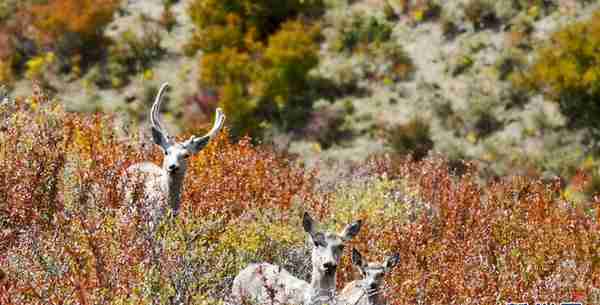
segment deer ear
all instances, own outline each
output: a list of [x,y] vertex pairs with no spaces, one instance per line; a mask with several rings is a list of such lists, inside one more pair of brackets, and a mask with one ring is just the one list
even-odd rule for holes
[[314,235],[316,226],[315,222],[310,215],[306,212],[303,215],[303,225],[304,231],[310,235],[311,237]]
[[342,240],[347,241],[355,237],[359,232],[362,225],[362,220],[358,220],[346,226],[340,235],[341,236]]
[[399,263],[400,258],[398,253],[396,253],[390,256],[389,256],[385,259],[384,266],[386,270],[387,271],[391,270],[394,267]]
[[352,264],[357,267],[359,271],[363,277],[365,275],[364,264],[361,253],[356,249],[354,247],[352,250],[352,257],[351,255]]
[[360,267],[362,267],[362,256],[359,251],[354,248],[352,250],[352,254],[351,259],[352,257],[352,263],[357,266]]
[[210,140],[210,136],[205,136],[201,137],[194,137],[186,142],[186,146],[190,151],[191,153],[195,154],[199,152],[201,150],[206,147]]
[[310,241],[317,247],[320,246],[325,246],[325,236],[321,233],[316,231],[316,228],[317,224],[307,212],[305,212],[303,216],[303,227],[305,232],[308,233]]
[[165,153],[170,144],[165,134],[157,128],[154,126],[152,126],[151,129],[153,141],[154,143],[162,148]]

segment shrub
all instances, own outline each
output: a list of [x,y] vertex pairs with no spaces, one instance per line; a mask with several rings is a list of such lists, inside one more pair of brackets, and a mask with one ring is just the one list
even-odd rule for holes
[[465,18],[468,22],[472,24],[476,31],[478,30],[494,26],[498,23],[497,17],[492,3],[491,1],[483,0],[471,0],[465,5],[464,12]]
[[107,61],[106,65],[101,68],[107,72],[99,75],[94,80],[100,87],[121,87],[127,84],[129,76],[146,72],[151,68],[153,63],[164,55],[165,51],[161,46],[161,38],[158,30],[150,25],[146,25],[142,33],[137,34],[132,31],[125,31],[121,33],[119,38],[108,48]]
[[304,14],[308,16],[323,5],[318,1],[260,1],[252,4],[244,0],[233,1],[227,4],[221,1],[205,0],[196,0],[190,7],[189,13],[196,27],[196,34],[187,49],[191,50],[200,49],[205,52],[200,61],[202,87],[216,89],[219,93],[219,103],[228,114],[232,128],[232,134],[237,137],[246,134],[260,136],[262,131],[272,123],[287,129],[297,126],[309,107],[307,93],[308,71],[318,64],[318,46],[317,41],[320,35],[319,27],[311,24],[299,17]]
[[37,31],[37,40],[40,45],[50,46],[67,66],[71,66],[71,57],[78,54],[84,58],[83,65],[90,59],[97,58],[102,46],[106,42],[103,36],[103,30],[112,20],[114,14],[120,4],[120,0],[51,0],[41,4],[34,4],[28,9],[33,19],[33,25]]
[[339,52],[347,52],[351,53],[357,50],[366,48],[368,45],[373,43],[378,44],[385,43],[391,39],[392,29],[391,25],[387,22],[381,20],[374,16],[365,17],[365,16],[359,14],[351,16],[346,22],[346,19],[338,26],[339,32],[337,40],[333,44],[334,48]]
[[[534,18],[539,17],[543,15],[549,14],[551,11],[555,10],[558,6],[558,1],[536,0],[518,0],[516,1],[512,1],[515,8],[519,10],[526,10],[529,15]],[[580,2],[586,2],[586,0]]]
[[531,42],[530,36],[533,31],[533,22],[530,18],[526,17],[517,17],[511,22],[510,26],[510,30],[507,34],[507,42],[509,46],[518,47],[524,49],[529,49]]
[[591,127],[597,131],[599,127],[600,107],[596,101],[600,98],[600,59],[594,50],[600,47],[600,12],[596,12],[590,20],[578,22],[567,26],[553,34],[548,42],[543,46],[537,49],[536,59],[522,76],[514,76],[513,80],[520,86],[542,92],[559,103],[561,111],[568,117],[570,127]]
[[418,1],[415,1],[414,7],[412,9],[412,16],[415,22],[422,22],[427,21],[431,19],[439,17],[441,10],[441,6],[439,2],[435,0],[422,0]]
[[158,303],[170,299],[185,304],[194,304],[199,299],[223,298],[229,290],[232,278],[240,268],[249,262],[260,260],[273,260],[295,271],[302,270],[303,235],[299,221],[302,210],[321,211],[323,200],[314,193],[314,174],[294,165],[288,158],[251,145],[248,139],[232,144],[224,135],[191,160],[184,188],[182,212],[176,220],[168,219],[160,224],[155,237],[149,238],[143,230],[142,215],[124,205],[124,195],[119,187],[123,171],[131,164],[145,160],[157,162],[160,158],[158,150],[131,144],[135,139],[121,140],[114,131],[116,127],[110,116],[99,114],[88,116],[66,113],[58,103],[50,101],[40,92],[31,97],[0,104],[0,139],[5,145],[0,146],[0,165],[7,170],[0,173],[0,269],[4,272],[0,281],[0,300],[8,300],[12,304],[42,304],[50,300],[61,300],[67,303],[90,304],[102,303],[114,304]]
[[450,71],[447,71],[453,75],[451,76],[457,76],[464,73],[468,70],[473,66],[475,62],[472,55],[465,53],[460,53],[449,61],[447,69]]
[[20,5],[24,4],[22,3],[28,4],[28,0],[23,1],[23,0],[20,1],[16,0],[5,0],[0,3],[0,23],[4,23],[9,20],[13,18],[15,16],[15,12],[18,11]]
[[45,304],[49,302],[75,304],[217,304],[224,302],[235,274],[249,262],[268,261],[283,266],[295,275],[306,278],[308,256],[300,223],[301,210],[308,210],[331,229],[356,218],[363,220],[363,228],[347,249],[338,271],[339,286],[349,281],[352,275],[348,252],[353,247],[360,249],[371,260],[395,252],[400,252],[400,263],[389,276],[385,292],[390,304],[491,304],[517,299],[532,303],[538,300],[572,300],[596,305],[600,275],[600,211],[597,202],[568,202],[558,180],[547,183],[524,177],[499,178],[489,182],[476,180],[474,165],[466,163],[461,177],[451,174],[447,161],[437,158],[427,158],[419,162],[376,157],[365,164],[358,164],[348,179],[329,193],[315,190],[314,173],[306,171],[287,158],[251,144],[248,139],[233,144],[223,134],[190,161],[184,189],[182,212],[175,218],[166,218],[159,226],[154,237],[144,232],[140,214],[126,206],[119,185],[121,174],[129,165],[145,160],[156,162],[161,158],[158,147],[135,145],[137,139],[117,136],[112,118],[104,114],[87,115],[67,113],[38,90],[30,97],[0,104],[0,157],[0,256],[0,300],[7,304]]
[[[539,181],[520,177],[502,179],[482,185],[475,182],[473,165],[468,163],[462,177],[450,175],[447,162],[434,158],[415,163],[408,161],[394,162],[388,159],[374,159],[371,166],[363,166],[358,170],[372,182],[359,182],[346,188],[334,196],[333,202],[339,202],[340,217],[362,217],[365,225],[352,245],[374,258],[380,258],[391,253],[400,252],[401,262],[387,279],[387,296],[390,304],[449,304],[453,302],[464,304],[493,304],[518,299],[531,304],[540,299],[551,300],[576,300],[589,303],[598,298],[594,283],[600,279],[600,267],[598,263],[598,221],[593,213],[586,214],[562,200],[558,183],[545,184]],[[346,256],[339,270],[338,282],[347,282],[352,268]],[[402,215],[416,206],[415,218],[394,217],[394,210]],[[363,209],[372,205],[383,207],[371,211]],[[341,204],[347,196],[351,206]],[[386,222],[387,216],[394,219]]]
[[11,84],[19,74],[19,68],[23,63],[24,60],[22,52],[19,52],[18,47],[25,43],[21,33],[23,27],[26,25],[27,21],[18,14],[14,13],[17,9],[17,2],[7,1],[3,4],[0,4],[0,16],[3,8],[10,12],[13,11],[11,14],[7,14],[6,18],[0,18],[0,83],[7,84]]
[[[270,35],[278,31],[281,24],[288,20],[304,15],[312,15],[323,9],[323,1],[315,0],[304,1],[297,0],[282,2],[271,0],[250,1],[246,0],[221,1],[213,0],[195,0],[191,5],[188,12],[196,28],[195,37],[201,41],[214,41],[214,38],[202,38],[206,37],[224,37],[219,33],[230,31],[239,32],[238,40],[231,40],[217,39],[216,46],[230,47],[237,43],[241,43],[240,39],[248,32],[255,31],[254,39],[260,41],[266,41]],[[215,44],[207,44],[201,43],[197,46],[203,50],[210,50]]]
[[514,75],[521,73],[526,66],[527,62],[526,57],[524,52],[518,49],[509,49],[500,54],[495,64],[495,67],[499,74],[498,78],[503,81],[508,79]]
[[46,81],[47,79],[46,75],[50,72],[51,67],[55,62],[55,57],[54,53],[50,52],[43,55],[37,56],[30,59],[25,63],[26,69],[25,73],[25,77],[31,80]]
[[414,1],[408,0],[393,0],[399,8],[400,14],[407,15],[410,17],[413,22],[423,22],[439,16],[441,12],[441,8],[440,1],[436,0],[418,0]]
[[168,32],[171,32],[173,29],[177,24],[177,20],[172,8],[173,3],[169,2],[165,2],[163,12],[160,17],[159,22]]
[[258,93],[275,102],[277,108],[281,109],[293,103],[296,98],[294,95],[300,93],[307,88],[307,78],[308,72],[318,64],[318,47],[315,42],[319,34],[319,29],[315,27],[311,28],[306,26],[300,22],[287,22],[281,25],[281,30],[269,37],[268,44],[264,50],[264,72],[261,72],[262,78],[258,88],[263,88],[263,92],[258,89]]
[[412,77],[415,70],[415,67],[412,60],[400,45],[399,45],[392,42],[381,45],[380,47],[372,46],[373,50],[372,55],[386,62],[375,68],[373,72],[368,72],[367,74],[372,73],[376,78],[383,79],[390,79],[394,81],[403,81],[408,80]]
[[422,118],[416,118],[405,124],[396,125],[392,129],[388,131],[387,138],[394,151],[401,154],[411,154],[416,160],[420,160],[427,155],[428,151],[432,149],[434,144],[430,135],[430,126]]
[[12,60],[13,59],[8,59],[4,60],[0,59],[0,83],[6,85],[11,84],[14,80],[12,65],[13,65]]
[[[197,215],[204,215],[217,211],[229,217],[239,216],[251,209],[266,209],[277,208],[283,210],[291,208],[296,202],[306,206],[316,208],[321,204],[320,197],[312,193],[316,180],[314,172],[305,171],[301,168],[293,166],[290,159],[277,155],[270,151],[255,147],[250,143],[250,139],[246,138],[234,144],[229,142],[224,135],[214,146],[209,147],[206,151],[189,169],[189,175],[196,178],[189,179],[185,186],[187,195],[183,199],[189,198],[189,202],[203,203],[189,207]],[[207,167],[211,167],[212,171],[205,171]]]
[[335,104],[331,105],[328,101],[322,101],[315,103],[313,112],[310,117],[306,126],[303,130],[303,137],[306,138],[317,141],[323,148],[327,148],[332,145],[339,143],[348,137],[350,132],[345,124],[347,115],[351,115],[354,110],[353,106],[350,101],[346,101],[343,105]]
[[353,64],[359,67],[348,67],[353,71],[346,71],[342,68],[338,68],[341,79],[358,79],[365,78],[376,81],[393,82],[406,80],[410,78],[415,70],[411,59],[400,45],[392,39],[392,25],[374,16],[367,17],[361,14],[353,14],[334,25],[334,33],[329,44],[333,52],[343,52],[351,57]]
[[442,16],[442,19],[440,20],[442,32],[445,39],[453,39],[459,33],[459,29],[455,21],[451,20],[450,18],[446,16]]

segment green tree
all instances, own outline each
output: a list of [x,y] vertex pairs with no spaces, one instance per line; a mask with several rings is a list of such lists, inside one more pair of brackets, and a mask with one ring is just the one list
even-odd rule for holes
[[286,1],[264,0],[260,1],[238,0],[221,1],[217,0],[196,0],[190,7],[189,13],[196,27],[194,37],[187,47],[191,51],[203,50],[203,55],[200,61],[202,86],[216,89],[219,93],[219,104],[227,112],[234,137],[248,134],[259,137],[265,126],[274,123],[284,128],[295,127],[301,114],[310,108],[308,104],[310,100],[307,96],[309,76],[308,72],[318,64],[318,40],[320,36],[319,26],[310,21],[323,9],[322,1],[304,1],[300,0]]
[[513,78],[517,84],[541,92],[560,103],[560,108],[569,120],[570,126],[574,128],[591,127],[590,129],[596,136],[600,135],[600,76],[600,21],[600,12],[596,12],[591,19],[569,25],[554,33],[546,44],[538,49],[536,60],[523,75],[518,75]]

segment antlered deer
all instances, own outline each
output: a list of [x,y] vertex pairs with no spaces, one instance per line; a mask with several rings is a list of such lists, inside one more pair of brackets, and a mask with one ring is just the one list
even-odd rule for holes
[[220,108],[216,109],[215,121],[210,131],[205,135],[200,137],[194,136],[183,142],[176,142],[163,127],[159,118],[160,107],[168,84],[164,83],[160,88],[150,111],[151,130],[153,142],[160,147],[164,155],[162,168],[151,162],[146,162],[135,164],[129,167],[126,172],[127,186],[128,190],[126,194],[128,202],[132,201],[133,195],[132,187],[137,185],[141,186],[142,206],[150,209],[151,225],[156,225],[164,213],[167,205],[175,216],[179,212],[182,188],[187,168],[188,157],[199,152],[217,135],[224,123],[225,116]]

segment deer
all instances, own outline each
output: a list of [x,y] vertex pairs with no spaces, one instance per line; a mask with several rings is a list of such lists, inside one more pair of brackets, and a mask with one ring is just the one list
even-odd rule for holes
[[399,262],[399,253],[386,257],[382,263],[370,263],[364,262],[361,253],[357,250],[353,248],[351,257],[353,265],[358,269],[362,279],[353,281],[347,284],[336,299],[336,304],[351,305],[385,305],[386,303],[382,295],[382,286],[385,275],[391,271]]
[[150,209],[151,224],[155,225],[162,216],[166,207],[170,207],[172,214],[176,216],[179,212],[183,182],[186,174],[188,159],[206,147],[209,142],[216,137],[223,126],[225,120],[225,116],[220,108],[216,109],[214,125],[205,136],[191,136],[188,140],[181,142],[176,142],[168,133],[161,123],[160,118],[160,108],[169,83],[163,83],[160,88],[151,107],[150,114],[151,131],[153,143],[157,145],[163,153],[162,167],[150,162],[137,163],[128,167],[125,173],[126,187],[127,187],[126,196],[129,202],[133,201],[133,193],[132,186],[140,186],[143,197],[142,204]]
[[251,264],[244,269],[235,277],[232,288],[232,298],[240,304],[251,302],[255,304],[287,304],[310,305],[327,303],[334,300],[336,285],[336,273],[337,267],[343,254],[345,244],[359,233],[363,221],[357,220],[348,225],[339,233],[317,231],[317,224],[307,212],[303,214],[303,229],[308,235],[308,241],[312,246],[311,253],[312,273],[310,283],[295,277],[282,267],[267,263],[259,263]]

